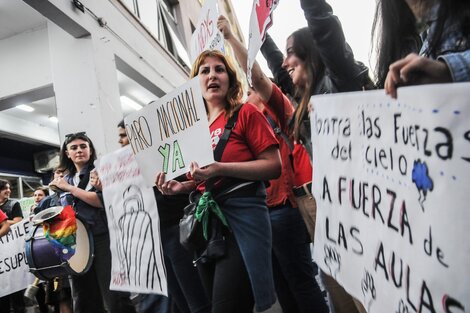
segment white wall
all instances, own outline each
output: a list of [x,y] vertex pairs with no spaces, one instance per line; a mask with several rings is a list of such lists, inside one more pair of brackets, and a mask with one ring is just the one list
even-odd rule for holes
[[0,41],[0,99],[50,84],[52,81],[50,69],[49,54],[49,49],[47,33],[47,28],[42,28],[26,32],[20,34]]

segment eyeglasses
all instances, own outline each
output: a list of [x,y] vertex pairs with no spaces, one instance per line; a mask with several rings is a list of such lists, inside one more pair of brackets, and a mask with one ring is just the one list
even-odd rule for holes
[[88,139],[86,132],[78,132],[76,133],[70,133],[65,135],[65,140],[64,144],[66,145],[72,141],[78,138],[82,137],[82,138],[84,137]]

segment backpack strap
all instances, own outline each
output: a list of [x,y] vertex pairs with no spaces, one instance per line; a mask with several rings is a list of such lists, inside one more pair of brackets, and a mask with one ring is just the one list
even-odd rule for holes
[[292,142],[289,138],[276,123],[269,114],[266,113],[265,115],[275,134],[280,136],[288,146],[291,151],[295,150],[294,149],[294,146]]

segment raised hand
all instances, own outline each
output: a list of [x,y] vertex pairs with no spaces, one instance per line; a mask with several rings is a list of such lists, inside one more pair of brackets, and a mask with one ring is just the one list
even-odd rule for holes
[[226,17],[222,15],[220,15],[217,22],[217,27],[224,37],[224,39],[228,39],[227,40],[233,37],[233,33],[232,33],[230,24]]

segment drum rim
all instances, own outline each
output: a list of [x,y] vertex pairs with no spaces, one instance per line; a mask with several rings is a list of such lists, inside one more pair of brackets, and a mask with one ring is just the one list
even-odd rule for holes
[[[48,208],[38,213],[33,217],[31,221],[34,227],[35,226],[41,224],[48,220],[52,219],[58,215],[63,211],[64,207],[60,206],[55,206]],[[52,214],[46,219],[40,218],[43,216],[48,214]]]
[[[70,266],[63,266],[65,272],[58,277],[66,277],[70,275],[77,276],[83,275],[88,272],[92,265],[94,257],[94,244],[93,235],[89,226],[84,219],[76,215],[76,219],[80,221],[85,229],[88,236],[89,250],[90,255],[86,264],[82,272],[77,272],[73,270]],[[32,251],[32,246],[33,239],[37,229],[42,224],[33,225],[33,226],[29,232],[29,237],[25,244],[25,251],[26,257],[28,261],[29,271],[38,278],[44,280],[48,280],[56,277],[50,277],[41,273],[47,269],[43,268],[39,268],[32,269],[35,265],[34,259]]]

